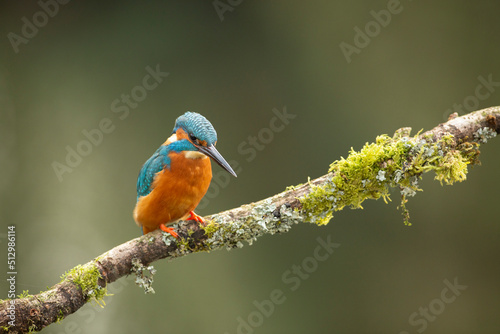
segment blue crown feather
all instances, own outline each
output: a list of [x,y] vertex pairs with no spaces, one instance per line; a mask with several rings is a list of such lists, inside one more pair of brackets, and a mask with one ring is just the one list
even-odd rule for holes
[[189,135],[193,135],[200,140],[206,141],[208,145],[214,145],[217,140],[217,134],[214,128],[210,122],[203,116],[197,113],[189,111],[177,118],[173,132],[175,133],[179,127],[185,130]]

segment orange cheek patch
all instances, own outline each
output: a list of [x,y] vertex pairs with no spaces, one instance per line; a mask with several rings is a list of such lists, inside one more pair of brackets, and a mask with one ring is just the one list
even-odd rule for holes
[[188,136],[186,132],[181,128],[179,128],[178,130],[177,128],[176,135],[177,133],[177,137],[180,141],[180,139],[188,139]]

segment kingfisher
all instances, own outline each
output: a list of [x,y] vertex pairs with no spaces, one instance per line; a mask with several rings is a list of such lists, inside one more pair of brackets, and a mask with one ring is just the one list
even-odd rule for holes
[[137,224],[142,227],[143,235],[159,228],[178,239],[178,235],[170,225],[179,220],[195,220],[203,224],[203,219],[193,212],[207,191],[212,177],[211,158],[225,170],[236,177],[237,175],[215,147],[217,140],[217,134],[211,123],[203,116],[197,113],[189,111],[177,118],[172,134],[143,165],[140,171],[137,182],[137,200],[133,215]]

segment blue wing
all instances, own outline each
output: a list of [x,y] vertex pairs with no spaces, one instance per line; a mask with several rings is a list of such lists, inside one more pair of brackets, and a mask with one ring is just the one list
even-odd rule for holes
[[156,174],[164,169],[165,167],[170,165],[170,159],[168,156],[169,151],[166,146],[162,145],[143,165],[139,174],[137,182],[137,200],[139,197],[148,195],[152,190],[152,184],[154,180]]

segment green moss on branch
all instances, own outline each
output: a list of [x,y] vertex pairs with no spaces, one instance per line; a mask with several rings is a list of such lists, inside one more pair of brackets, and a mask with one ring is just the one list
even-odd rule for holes
[[478,164],[479,149],[479,141],[484,142],[489,138],[494,137],[497,133],[487,128],[483,128],[478,131],[476,141],[460,143],[452,134],[445,134],[437,141],[417,135],[410,138],[408,128],[398,132],[392,137],[385,135],[378,136],[374,143],[368,143],[359,151],[351,150],[347,158],[342,158],[332,163],[329,170],[330,179],[325,183],[319,186],[312,186],[312,191],[300,199],[302,206],[302,210],[308,221],[320,225],[327,224],[333,216],[333,212],[341,210],[347,206],[354,209],[362,208],[362,203],[367,199],[376,199],[383,198],[386,203],[390,198],[390,188],[398,188],[401,195],[401,207],[405,224],[409,225],[409,214],[405,205],[408,197],[414,196],[420,189],[418,183],[423,173],[434,171],[436,180],[446,184],[465,181],[469,165]]
[[89,299],[93,300],[102,307],[104,304],[103,297],[107,295],[107,291],[106,287],[102,287],[99,285],[99,281],[102,277],[98,267],[94,260],[94,262],[90,262],[84,265],[79,265],[70,270],[61,276],[62,281],[69,281],[75,284],[81,288],[83,294],[87,300]]

